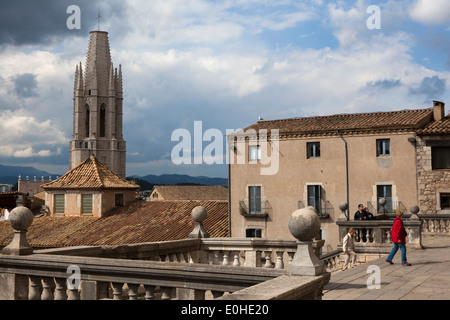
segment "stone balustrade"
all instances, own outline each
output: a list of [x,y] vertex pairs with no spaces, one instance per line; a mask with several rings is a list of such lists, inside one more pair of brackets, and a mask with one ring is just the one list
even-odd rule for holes
[[[239,299],[241,290],[253,288],[249,291],[258,297],[258,285],[271,281],[268,286],[279,284],[276,295],[266,298],[273,299],[290,297],[297,299],[320,299],[323,287],[329,280],[330,275],[316,255],[324,241],[315,241],[311,239],[320,227],[320,222],[313,207],[295,211],[296,218],[288,225],[298,241],[275,241],[259,239],[218,239],[200,238],[206,235],[199,219],[196,228],[189,239],[175,241],[115,246],[78,247],[30,251],[29,245],[26,241],[26,226],[32,223],[20,224],[22,233],[0,255],[0,299],[28,300],[42,300],[147,299],[184,299],[204,300],[208,292],[214,298],[219,298],[225,293],[233,294],[233,299]],[[311,225],[312,232],[299,221],[305,214],[316,219]],[[290,292],[284,292],[284,283],[291,283]],[[19,218],[26,213],[21,211]],[[28,249],[23,251],[22,244]]]
[[450,214],[422,214],[418,216],[422,222],[422,233],[443,233],[450,234]]

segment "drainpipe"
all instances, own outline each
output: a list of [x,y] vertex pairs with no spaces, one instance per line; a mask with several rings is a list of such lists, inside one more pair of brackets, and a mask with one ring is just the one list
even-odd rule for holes
[[229,162],[228,167],[228,220],[229,236],[231,239],[231,166]]
[[347,203],[348,206],[347,211],[347,221],[349,221],[349,210],[350,206],[349,201],[349,182],[348,163],[348,149],[347,142],[342,136],[339,131],[338,129],[336,132],[339,137],[344,141],[345,149],[345,159],[346,177],[346,185]]

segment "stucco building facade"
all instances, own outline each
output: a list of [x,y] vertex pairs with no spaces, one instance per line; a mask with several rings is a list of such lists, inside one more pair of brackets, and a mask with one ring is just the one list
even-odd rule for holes
[[[418,204],[427,212],[437,212],[435,200],[441,198],[435,193],[450,194],[448,186],[449,174],[445,168],[437,172],[431,166],[431,147],[423,146],[433,141],[450,139],[450,132],[444,130],[438,137],[427,138],[428,131],[419,131],[433,125],[441,128],[446,120],[443,103],[435,102],[434,108],[401,111],[335,115],[331,116],[261,121],[227,138],[233,147],[230,152],[231,220],[231,233],[233,237],[260,237],[270,239],[293,239],[286,227],[289,218],[293,211],[304,206],[314,206],[320,214],[322,224],[321,233],[327,249],[336,249],[339,239],[336,221],[341,215],[339,204],[347,201],[349,205],[349,219],[353,220],[358,204],[366,205],[372,213],[377,213],[379,198],[386,198],[388,211],[399,209],[408,212],[411,207]],[[263,175],[261,169],[268,166],[263,154],[273,161],[278,158],[278,170],[273,174]],[[244,151],[246,163],[239,163],[238,157],[242,157]],[[265,141],[269,141],[266,148],[261,148]],[[442,183],[437,186],[434,180],[438,180]]]

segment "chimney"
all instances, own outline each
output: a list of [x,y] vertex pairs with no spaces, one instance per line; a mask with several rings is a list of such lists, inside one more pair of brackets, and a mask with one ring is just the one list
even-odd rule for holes
[[445,103],[438,101],[433,101],[433,110],[434,120],[436,121],[440,121],[444,119],[445,117]]

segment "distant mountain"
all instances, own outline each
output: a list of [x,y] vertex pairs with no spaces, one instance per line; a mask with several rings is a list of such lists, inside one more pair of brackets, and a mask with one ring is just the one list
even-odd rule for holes
[[0,164],[0,183],[7,184],[14,184],[18,182],[19,175],[21,175],[22,179],[26,179],[27,175],[32,180],[36,175],[36,179],[41,180],[43,175],[45,180],[50,176],[52,176],[52,178],[56,178],[56,176],[61,176],[56,174],[51,174],[45,171],[39,170],[33,167],[11,166],[5,166]]
[[129,178],[135,178],[143,180],[148,182],[153,185],[184,185],[188,184],[211,185],[219,185],[227,187],[228,185],[228,179],[222,178],[214,178],[202,176],[195,177],[187,175],[171,174],[164,174],[162,175],[148,175],[141,177],[137,176],[133,176]]

